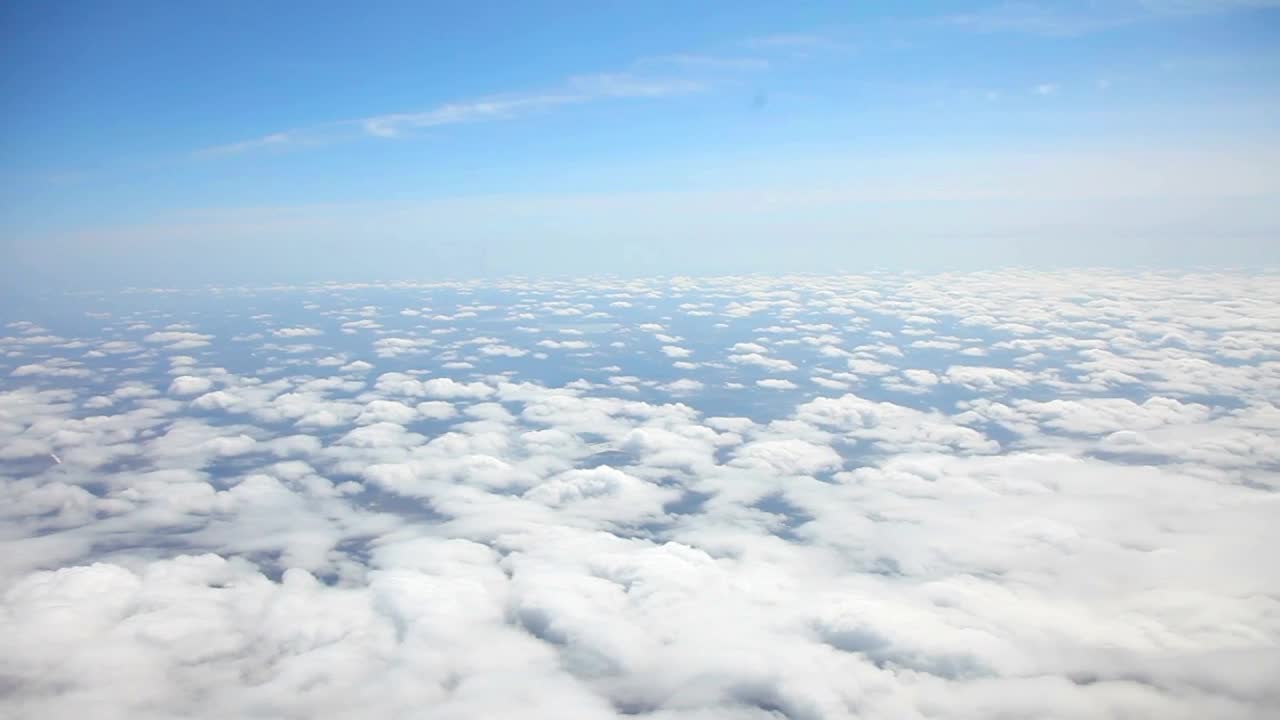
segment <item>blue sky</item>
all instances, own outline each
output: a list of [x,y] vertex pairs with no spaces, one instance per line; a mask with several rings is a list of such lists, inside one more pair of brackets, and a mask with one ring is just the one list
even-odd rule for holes
[[0,229],[8,282],[78,286],[528,274],[971,268],[1008,265],[1275,264],[1279,207],[1280,13],[1270,2],[1169,0],[1160,2],[1028,3],[705,3],[380,4],[360,12],[338,4],[236,3],[7,4],[3,24],[3,91],[7,107],[0,142]]

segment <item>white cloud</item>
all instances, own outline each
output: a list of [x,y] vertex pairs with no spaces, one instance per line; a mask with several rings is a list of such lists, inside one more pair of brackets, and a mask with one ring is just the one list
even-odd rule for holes
[[457,381],[451,378],[434,378],[423,381],[402,373],[384,373],[377,378],[375,387],[382,392],[394,395],[402,395],[412,397],[428,397],[446,399],[468,398],[470,399],[485,398],[493,394],[493,388],[479,382],[466,383]]
[[356,137],[397,138],[419,131],[463,124],[511,119],[565,107],[612,99],[645,98],[651,99],[699,92],[705,87],[700,81],[687,78],[645,75],[629,72],[618,72],[572,76],[561,87],[542,92],[502,95],[444,103],[426,110],[380,114],[356,120],[276,132],[257,138],[199,150],[196,155],[212,156],[238,154],[251,151],[318,145]]
[[[133,351],[85,357],[103,338],[0,345],[0,560],[1,714],[36,717],[394,717],[424,706],[440,717],[622,717],[684,718],[1265,717],[1277,703],[1280,571],[1258,550],[1280,542],[1272,498],[1280,484],[1279,286],[1267,273],[1168,274],[1091,272],[576,280],[253,290],[255,307],[278,302],[336,320],[362,315],[388,287],[453,318],[458,331],[415,355],[340,364],[376,349],[380,333],[323,334],[303,353],[235,345],[231,335],[207,336],[198,358],[156,350],[192,338],[165,336]],[[796,387],[715,354],[680,374],[636,348],[637,332],[660,333],[678,301],[681,335],[805,369],[804,397],[728,387]],[[471,356],[484,348],[562,336],[593,343],[591,356],[562,353],[562,363]],[[121,333],[188,333],[195,316],[158,294],[154,310],[102,320]],[[428,318],[379,313],[387,336],[414,339]],[[930,346],[907,343],[900,328],[912,316],[934,319]],[[625,327],[584,317],[624,296],[632,304]],[[548,320],[538,335],[514,329],[526,313]],[[5,329],[9,337],[49,335],[24,324]],[[769,343],[734,344],[747,325]],[[15,373],[28,365],[88,374]],[[964,349],[990,347],[980,366]]]
[[427,354],[435,347],[436,341],[430,338],[380,338],[373,342],[374,353],[380,358],[394,358],[402,355]]
[[175,378],[170,385],[168,389],[168,394],[181,396],[190,395],[201,395],[210,391],[213,386],[213,382],[209,378],[187,375],[183,375]]
[[499,343],[482,344],[479,349],[482,354],[489,356],[516,357],[521,357],[528,354],[528,351],[522,349]]
[[520,97],[495,98],[445,104],[423,112],[395,113],[369,117],[360,121],[361,128],[369,135],[386,138],[396,137],[415,130],[489,120],[509,119],[520,114],[549,109],[558,106],[583,102],[585,96],[568,93],[555,93]]
[[423,402],[416,405],[417,412],[424,418],[438,420],[448,419],[454,417],[457,413],[453,405],[445,401],[436,400]]
[[398,401],[386,400],[374,400],[367,404],[360,414],[355,418],[354,422],[359,425],[387,422],[399,424],[405,424],[417,419],[419,413],[416,408]]
[[581,340],[571,340],[559,341],[546,339],[538,342],[537,346],[551,349],[574,350],[583,350],[592,347],[592,342]]
[[323,331],[316,328],[308,327],[286,327],[273,330],[271,335],[284,338],[307,337],[311,337],[323,335]]
[[149,334],[143,337],[144,342],[163,345],[167,350],[183,350],[194,349],[208,346],[214,336],[195,332],[173,331],[162,331]]
[[665,384],[661,387],[669,392],[679,394],[700,392],[704,387],[704,383],[690,378],[682,378]]
[[974,452],[992,452],[999,446],[981,434],[937,412],[924,412],[892,403],[874,401],[852,394],[846,394],[839,398],[818,398],[798,406],[795,415],[797,419],[821,427],[834,428],[852,437],[870,439],[886,451],[903,451],[917,449],[941,450],[946,448]]
[[21,365],[11,371],[10,375],[17,378],[33,376],[62,377],[88,377],[93,373],[84,367],[81,363],[63,358],[51,358],[46,361]]
[[732,464],[749,467],[764,467],[783,475],[810,474],[824,470],[837,469],[843,464],[839,455],[829,447],[798,439],[784,439],[782,440],[765,440],[748,443],[737,450]]
[[965,387],[973,390],[990,391],[1011,387],[1020,387],[1033,383],[1033,375],[1025,371],[1006,368],[971,366],[950,366],[943,375],[947,382]]
[[192,401],[192,406],[203,410],[232,410],[242,405],[242,401],[232,393],[225,390],[218,390],[202,394]]
[[743,354],[732,354],[728,357],[729,361],[736,364],[760,367],[772,372],[788,372],[797,369],[796,364],[781,358],[774,358],[758,353],[745,353]]

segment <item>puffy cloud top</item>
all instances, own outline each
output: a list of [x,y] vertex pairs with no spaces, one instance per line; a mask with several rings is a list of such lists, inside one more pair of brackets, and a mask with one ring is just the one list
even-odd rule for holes
[[0,716],[17,718],[337,717],[757,719],[1052,717],[1266,718],[1280,706],[1280,568],[1260,550],[1280,543],[1274,498],[1280,485],[1280,282],[1268,274],[1089,273],[1010,272],[929,276],[679,278],[213,290],[244,326],[215,336],[178,302],[88,318],[102,329],[70,337],[56,316],[7,325],[0,339]]

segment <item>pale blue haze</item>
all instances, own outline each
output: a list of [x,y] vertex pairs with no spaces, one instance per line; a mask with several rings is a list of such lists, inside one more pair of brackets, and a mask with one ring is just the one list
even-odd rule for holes
[[1280,11],[1269,1],[1080,2],[1082,3],[374,3],[7,3],[0,24],[5,110],[0,142],[0,251],[5,285],[28,288],[491,276],[977,268],[1016,265],[1262,266],[1280,262],[1280,127]]

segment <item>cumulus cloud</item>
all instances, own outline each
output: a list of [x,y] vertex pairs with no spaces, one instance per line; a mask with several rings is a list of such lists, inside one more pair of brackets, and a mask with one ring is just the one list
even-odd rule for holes
[[727,358],[730,362],[742,365],[756,366],[772,372],[785,372],[797,369],[795,364],[785,359],[766,356],[757,352],[749,353],[732,354]]
[[381,358],[393,358],[401,355],[424,354],[429,353],[436,343],[435,339],[427,338],[403,338],[394,337],[390,338],[380,338],[373,343],[373,348],[376,355]]
[[[343,322],[352,333],[302,334],[316,343],[251,347],[197,331],[199,317],[165,305],[69,322],[11,323],[0,337],[0,716],[29,717],[397,717],[427,709],[436,717],[767,719],[1054,717],[1268,718],[1280,702],[1273,678],[1280,674],[1279,572],[1260,550],[1280,542],[1274,509],[1280,469],[1280,283],[1266,274],[1051,273],[1018,271],[969,275],[616,279],[408,285],[414,313],[378,310],[383,285],[248,290],[219,294],[237,316],[263,323],[263,308],[303,329]],[[676,369],[641,336],[699,358]],[[804,368],[804,381],[766,376]],[[523,358],[525,346],[550,351],[545,359]],[[44,327],[88,327],[76,337]]]
[[284,338],[311,337],[323,335],[323,331],[316,328],[308,327],[284,327],[272,331],[273,336]]
[[692,393],[700,391],[704,388],[704,383],[690,378],[682,378],[677,380],[667,383],[662,386],[667,391],[678,394],[683,393]]
[[143,337],[143,342],[162,345],[169,350],[183,350],[194,349],[208,346],[214,336],[195,332],[179,331],[162,331],[151,333]]
[[998,390],[1003,388],[1024,386],[1030,384],[1033,380],[1032,375],[1025,371],[1007,368],[972,366],[954,366],[947,368],[944,376],[947,381],[973,390],[986,391]]
[[29,363],[16,367],[9,374],[16,378],[35,376],[60,377],[87,377],[93,374],[80,363],[66,358],[51,358],[41,362]]
[[425,397],[445,399],[455,399],[462,398],[475,399],[488,397],[494,393],[492,388],[480,382],[465,383],[449,378],[433,378],[423,381],[402,373],[385,373],[377,378],[375,388],[388,394],[415,397]]
[[538,346],[550,349],[569,350],[582,350],[590,348],[593,344],[588,341],[580,340],[568,340],[560,341],[547,339],[537,342]]
[[937,411],[926,412],[884,401],[875,401],[853,394],[846,394],[837,398],[820,397],[798,406],[795,415],[797,419],[816,426],[840,431],[850,437],[872,441],[879,447],[887,451],[899,451],[920,449],[980,452],[990,452],[998,449],[998,444],[984,435]]
[[194,395],[201,395],[211,390],[213,386],[213,382],[209,378],[188,375],[184,375],[175,378],[168,387],[168,394],[181,396]]

